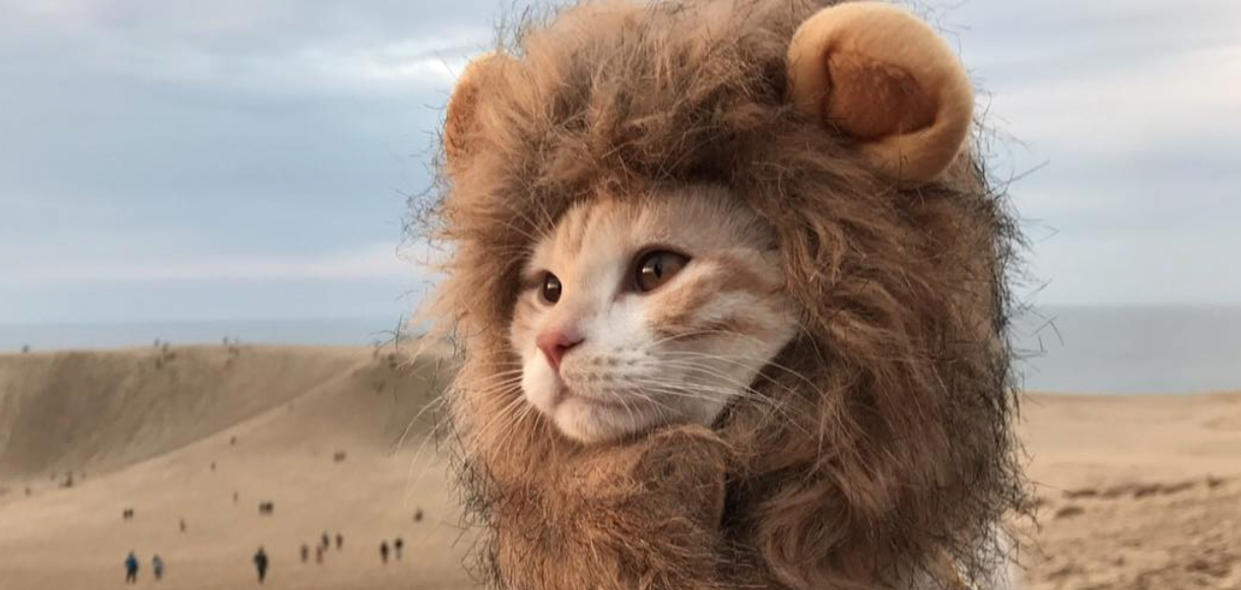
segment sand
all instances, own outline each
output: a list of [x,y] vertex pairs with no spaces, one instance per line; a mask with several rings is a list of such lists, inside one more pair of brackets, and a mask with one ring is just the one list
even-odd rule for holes
[[[384,588],[475,589],[462,564],[473,536],[461,526],[444,459],[427,440],[436,422],[436,397],[449,371],[433,354],[413,365],[368,349],[204,347],[0,356],[0,588],[6,590],[123,588],[122,559],[132,548],[142,560],[138,586],[151,587],[150,556],[159,552],[168,566],[159,588],[258,588],[250,556],[262,544],[272,561],[266,587],[319,589]],[[1021,430],[1040,507],[1039,526],[1021,524],[1026,587],[1040,589],[1241,588],[1241,393],[1169,397],[1031,395],[1023,406]],[[300,562],[299,546],[315,544],[323,531],[345,535],[344,549],[328,549],[322,564]],[[381,563],[377,546],[401,536],[406,544],[403,559]],[[273,515],[259,515],[260,501],[274,501]],[[74,486],[62,487],[66,472],[74,473]],[[134,508],[134,519],[122,520],[123,509]]]
[[1241,589],[1241,394],[1174,396],[1031,396],[1024,405],[1022,435],[1031,458],[1028,473],[1037,486],[1039,527],[1027,525],[1022,528],[1027,545],[1022,554],[1029,589],[1176,589],[1187,588]]

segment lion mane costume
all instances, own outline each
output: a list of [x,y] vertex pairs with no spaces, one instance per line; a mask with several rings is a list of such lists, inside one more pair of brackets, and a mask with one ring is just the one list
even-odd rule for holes
[[[435,236],[452,244],[445,280],[431,309],[465,354],[448,399],[466,505],[483,526],[478,555],[494,588],[530,589],[930,588],[982,584],[1003,557],[996,525],[1009,510],[1024,510],[1026,496],[1010,426],[1017,405],[1010,374],[1008,270],[1018,236],[1001,198],[990,187],[972,138],[973,90],[956,56],[926,24],[904,10],[880,3],[795,0],[689,0],[652,3],[609,0],[583,3],[519,27],[514,42],[472,63],[455,88],[445,119],[440,192],[431,212]],[[523,393],[509,376],[518,365],[507,339],[523,261],[533,242],[576,202],[652,193],[651,189],[693,183],[720,185],[775,229],[789,295],[800,307],[802,330],[753,385],[773,403],[734,402],[712,427],[673,426],[618,444],[583,446],[567,439],[535,411],[513,417]]]

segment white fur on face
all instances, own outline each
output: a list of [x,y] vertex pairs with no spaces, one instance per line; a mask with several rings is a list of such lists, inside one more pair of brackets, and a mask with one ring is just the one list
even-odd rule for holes
[[[546,416],[567,436],[585,443],[612,440],[671,423],[711,424],[727,404],[740,395],[758,395],[749,389],[757,374],[791,340],[797,324],[794,307],[783,294],[783,279],[768,231],[747,211],[729,203],[719,191],[700,190],[633,202],[604,201],[569,210],[549,236],[537,243],[523,275],[523,283],[510,332],[511,342],[522,360],[522,390],[526,400]],[[690,262],[663,285],[646,293],[632,287],[636,258],[652,249],[672,251],[688,256]],[[565,329],[582,339],[563,356],[557,371],[535,342],[540,334]],[[553,304],[541,298],[541,287],[547,272],[555,275],[562,284],[561,298]]]

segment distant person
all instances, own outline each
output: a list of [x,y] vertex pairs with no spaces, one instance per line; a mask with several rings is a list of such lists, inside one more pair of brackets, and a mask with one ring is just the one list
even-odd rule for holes
[[239,499],[239,495],[237,491],[233,491],[233,501],[236,505]]
[[309,548],[306,544],[302,544],[300,551],[300,557],[302,562],[305,563],[309,560]]
[[126,583],[131,584],[135,584],[137,579],[137,575],[139,567],[139,562],[133,551],[131,550],[126,558],[124,563],[126,571]]
[[331,543],[329,535],[325,530],[321,537],[321,546],[326,549],[331,547]]
[[185,521],[182,517],[179,522],[179,529],[181,533],[185,533],[187,529],[187,526]]
[[164,562],[160,556],[157,553],[152,559],[152,572],[155,579],[157,581],[161,580],[164,572]]
[[324,549],[321,545],[316,547],[315,554],[316,564],[322,564],[323,558]]
[[386,564],[388,561],[389,551],[389,547],[386,541],[382,541],[380,547],[380,551],[382,562]]
[[402,538],[398,537],[394,542],[394,550],[396,559],[400,560],[402,558],[403,542]]
[[260,547],[252,559],[256,567],[258,576],[258,580],[260,584],[264,582],[269,563],[268,558],[262,546]]
[[336,547],[338,551],[342,549],[343,545],[343,536],[341,533],[337,532],[335,536]]

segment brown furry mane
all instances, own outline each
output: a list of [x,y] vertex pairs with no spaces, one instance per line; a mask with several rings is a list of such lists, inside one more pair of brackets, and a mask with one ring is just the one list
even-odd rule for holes
[[[588,3],[560,12],[554,21],[525,23],[505,52],[515,58],[481,74],[470,154],[443,162],[443,187],[431,215],[435,236],[453,245],[448,274],[430,311],[441,331],[452,331],[466,355],[450,400],[466,498],[486,526],[509,490],[539,475],[541,465],[571,457],[580,450],[535,414],[497,423],[521,392],[497,377],[517,366],[505,336],[516,296],[517,274],[534,238],[547,233],[564,210],[583,200],[648,194],[656,187],[700,182],[723,185],[776,230],[788,291],[804,311],[801,333],[755,384],[776,404],[737,403],[714,428],[739,462],[729,484],[724,533],[784,588],[867,588],[935,569],[935,560],[949,554],[968,577],[982,576],[996,550],[993,526],[1007,510],[1024,509],[1025,492],[1009,427],[1017,404],[1010,378],[1007,274],[1018,235],[1000,196],[991,191],[975,147],[935,182],[915,187],[899,186],[870,170],[846,137],[830,133],[796,112],[786,100],[785,50],[797,24],[827,3],[804,0],[690,0],[655,4]],[[483,558],[494,559],[494,544],[483,543]]]

